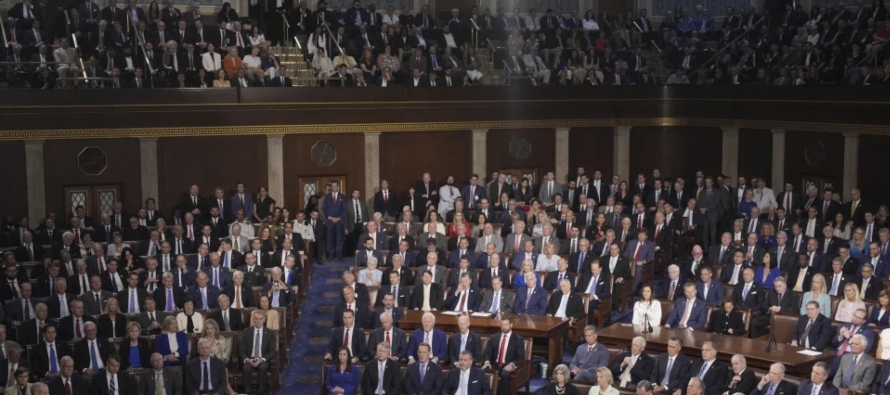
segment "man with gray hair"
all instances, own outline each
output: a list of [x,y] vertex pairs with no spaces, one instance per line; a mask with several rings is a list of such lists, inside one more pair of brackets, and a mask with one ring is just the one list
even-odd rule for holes
[[745,394],[749,394],[756,388],[757,380],[755,373],[751,370],[747,368],[747,363],[746,359],[743,355],[735,354],[731,359],[732,376],[730,378],[725,392],[734,393],[740,392]]
[[793,292],[789,292],[785,277],[779,276],[773,280],[774,288],[768,291],[764,300],[761,310],[764,313],[753,319],[751,325],[752,339],[766,334],[769,329],[772,314],[781,312],[784,313],[797,314],[799,310],[800,296]]
[[151,366],[142,373],[142,382],[144,390],[143,393],[150,394],[154,394],[158,393],[158,388],[164,395],[182,395],[182,379],[178,371],[164,367],[164,359],[162,355],[158,353],[153,353],[150,357]]
[[703,385],[705,394],[718,394],[724,391],[727,380],[726,375],[729,370],[725,363],[717,359],[717,350],[713,342],[707,341],[702,343],[701,348],[701,352],[702,358],[693,362],[689,371],[691,377],[699,379]]
[[751,395],[765,395],[769,394],[780,395],[791,395],[796,393],[795,390],[794,385],[784,380],[785,370],[785,366],[780,363],[774,363],[770,365],[768,373],[762,377],[760,381],[757,385],[755,391],[751,392]]
[[[391,313],[385,313],[380,315],[380,326],[371,332],[368,342],[370,344],[379,344],[383,342],[391,345],[390,355],[390,359],[396,362],[407,361],[407,336],[403,330],[394,326],[393,318]],[[367,360],[373,359],[375,355],[373,350],[368,350]]]
[[686,394],[688,395],[706,395],[705,389],[705,385],[701,379],[697,377],[691,377],[688,383]]
[[376,350],[376,359],[370,361],[366,363],[362,380],[362,389],[365,394],[389,394],[396,393],[401,390],[403,380],[401,371],[398,363],[390,359],[391,345],[385,341],[378,344]]
[[[227,372],[223,361],[212,356],[211,353],[211,343],[206,337],[198,341],[197,348],[198,357],[188,362],[184,369],[185,379],[184,389],[186,394],[221,395],[225,395],[226,389]],[[243,347],[241,352],[247,352]]]
[[571,371],[574,376],[574,380],[595,382],[597,377],[596,371],[599,367],[608,366],[609,352],[605,347],[597,343],[596,327],[592,325],[588,325],[584,329],[585,344],[579,345],[570,364]]
[[877,366],[873,358],[865,352],[868,347],[868,340],[863,334],[857,334],[852,336],[849,342],[852,351],[843,355],[840,360],[837,372],[834,377],[833,383],[836,387],[854,392],[861,391],[868,391],[871,387],[874,380],[877,374]]

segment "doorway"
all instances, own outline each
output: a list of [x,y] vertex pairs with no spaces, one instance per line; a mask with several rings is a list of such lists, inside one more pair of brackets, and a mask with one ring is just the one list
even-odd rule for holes
[[121,188],[120,184],[105,184],[101,185],[84,185],[63,187],[66,218],[73,216],[75,209],[79,206],[84,206],[86,216],[98,217],[106,213],[110,213],[113,211],[114,203],[122,201]]
[[324,189],[327,184],[334,181],[339,182],[341,192],[349,196],[345,175],[334,175],[332,176],[323,176],[301,177],[298,180],[299,189],[298,200],[301,208],[305,208],[311,197],[316,195],[320,200],[324,195]]

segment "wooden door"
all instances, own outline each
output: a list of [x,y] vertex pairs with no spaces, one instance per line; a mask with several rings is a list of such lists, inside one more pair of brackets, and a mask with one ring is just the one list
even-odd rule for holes
[[324,195],[325,186],[329,183],[335,181],[339,182],[340,187],[340,191],[348,196],[349,193],[347,187],[345,175],[337,175],[333,176],[320,176],[300,177],[298,180],[299,189],[298,204],[301,210],[304,209],[312,196],[317,196],[320,200]]
[[822,192],[826,189],[838,190],[837,186],[839,186],[837,182],[834,178],[828,177],[815,176],[811,176],[803,175],[800,184],[802,188],[801,192],[801,196],[805,196],[807,190],[810,186],[814,186],[819,189],[818,197],[821,198]]
[[520,182],[522,178],[528,178],[531,186],[537,185],[539,181],[539,170],[536,168],[520,168],[516,169],[503,169],[499,170],[500,173],[506,175],[507,181],[509,183],[513,183],[514,178],[519,178]]
[[108,184],[106,185],[91,185],[69,186],[64,188],[65,212],[67,218],[71,217],[78,206],[84,206],[86,216],[98,217],[105,213],[111,213],[115,203],[122,200],[120,184]]

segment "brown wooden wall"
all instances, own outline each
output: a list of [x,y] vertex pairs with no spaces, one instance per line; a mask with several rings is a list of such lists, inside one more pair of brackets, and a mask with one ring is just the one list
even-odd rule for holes
[[[211,197],[216,186],[224,188],[228,196],[234,191],[236,182],[243,181],[248,192],[255,193],[259,186],[265,186],[268,180],[267,145],[265,136],[221,136],[217,137],[188,137],[162,138],[158,140],[158,160],[159,202],[162,209],[168,216],[187,193],[191,184],[197,184],[202,195]],[[137,169],[138,173],[138,141],[136,152]],[[275,200],[280,200],[281,196],[273,196]],[[125,209],[131,207],[125,204]]]
[[[294,207],[305,208],[302,203],[298,202],[299,190],[299,177],[346,175],[346,193],[350,193],[352,189],[364,190],[364,172],[365,166],[364,143],[364,135],[360,133],[351,133],[349,134],[310,135],[286,135],[283,140],[285,164],[284,169],[285,194],[287,198],[284,204],[291,208],[290,212],[295,213]],[[328,141],[337,148],[337,158],[330,167],[320,168],[311,161],[310,150],[318,141]]]
[[[425,133],[414,132],[402,133],[383,133],[380,137],[380,177],[389,181],[391,188],[399,192],[407,190],[408,186],[420,182],[423,172],[429,172],[432,178],[439,184],[445,181],[448,175],[455,176],[455,186],[461,186],[467,182],[472,171],[472,131],[445,131]],[[486,174],[481,174],[479,178],[484,178]]]
[[[778,193],[783,187],[784,180],[778,180],[774,183],[772,179],[772,131],[764,129],[741,129],[739,132],[739,157],[738,174],[745,177],[749,180],[753,177],[761,177],[766,179],[768,184]],[[737,180],[733,180],[734,185]]]
[[[126,212],[142,206],[141,200],[140,148],[138,139],[105,139],[101,140],[47,140],[44,145],[46,209],[56,212],[57,219],[68,217],[71,213],[65,213],[65,199],[63,191],[65,186],[119,184],[121,188],[121,200]],[[108,160],[108,167],[101,175],[95,176],[85,175],[78,167],[78,155],[85,147],[98,147],[106,153]]]
[[697,170],[701,170],[708,174],[717,174],[721,172],[722,154],[722,132],[719,128],[696,127],[633,127],[630,134],[630,175],[621,175],[622,179],[635,179],[637,173],[643,173],[649,176],[654,168],[660,169],[662,176],[673,178],[679,175],[693,176]]
[[885,204],[890,204],[890,168],[887,164],[890,151],[890,136],[876,135],[861,135],[859,142],[858,183],[863,197],[870,209],[876,210],[878,205]]
[[[555,169],[555,129],[505,129],[503,130],[490,130],[487,134],[486,156],[487,176],[493,171],[502,169],[537,168],[540,176]],[[531,143],[532,150],[530,155],[522,160],[515,159],[509,152],[509,144],[515,137],[523,137]],[[564,181],[566,175],[556,175],[558,181]]]
[[578,167],[585,167],[585,172],[592,176],[593,172],[598,169],[602,171],[604,180],[610,180],[613,173],[614,161],[614,135],[612,127],[601,127],[597,128],[573,128],[570,130],[569,143],[569,173],[574,175]]
[[[844,155],[844,138],[843,134],[794,131],[786,131],[785,168],[786,181],[792,182],[800,190],[802,177],[809,176],[814,176],[827,178],[835,181],[835,190],[840,192],[842,186]],[[813,142],[820,142],[825,150],[825,159],[819,163],[813,164],[808,163],[805,156],[806,146]]]
[[0,142],[0,168],[4,169],[3,183],[5,184],[0,195],[0,213],[13,215],[15,217],[28,216],[27,185],[25,165],[25,158],[24,143],[20,141]]

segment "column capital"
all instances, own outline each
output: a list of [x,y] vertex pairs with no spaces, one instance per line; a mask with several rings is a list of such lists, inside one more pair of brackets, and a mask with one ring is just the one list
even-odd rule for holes
[[269,139],[283,139],[284,135],[285,134],[266,134],[266,137]]
[[156,137],[141,137],[139,138],[140,142],[155,142],[159,139]]
[[771,133],[774,135],[784,135],[786,134],[786,130],[784,129],[770,129]]
[[631,130],[632,126],[619,125],[613,126],[614,133],[621,134],[629,134]]
[[558,127],[554,130],[559,133],[567,133],[570,131],[571,127]]
[[859,132],[844,132],[842,133],[845,138],[859,138],[861,135],[861,133]]
[[723,132],[726,133],[738,133],[740,129],[739,127],[720,127]]
[[45,141],[46,140],[25,140],[24,143],[27,146],[40,146],[42,147]]
[[365,132],[364,135],[366,141],[368,141],[368,139],[379,139],[379,136],[382,134],[379,132]]
[[488,129],[472,129],[472,131],[474,135],[478,134],[485,135],[490,130]]

